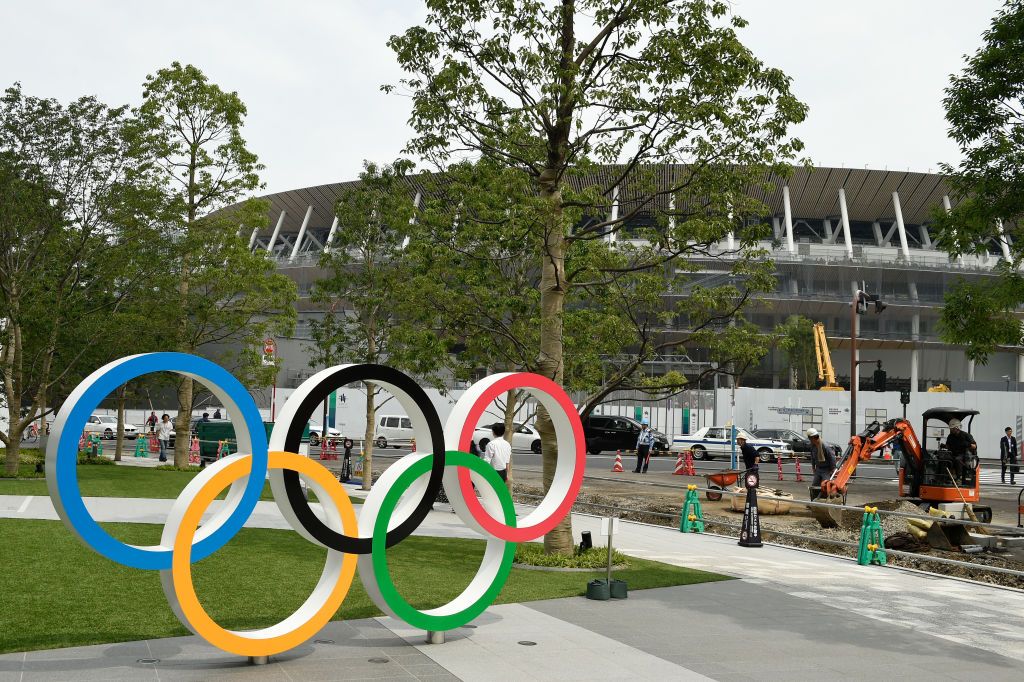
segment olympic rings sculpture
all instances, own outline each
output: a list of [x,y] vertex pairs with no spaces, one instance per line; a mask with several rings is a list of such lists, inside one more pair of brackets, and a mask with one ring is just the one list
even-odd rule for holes
[[[270,656],[301,645],[322,628],[339,609],[358,571],[366,592],[384,613],[431,632],[449,630],[466,624],[492,604],[510,573],[516,543],[535,539],[553,529],[570,511],[581,486],[585,462],[584,434],[576,408],[561,387],[545,377],[527,373],[494,374],[472,385],[456,403],[444,427],[429,397],[410,377],[390,367],[368,364],[340,365],[323,370],[302,383],[283,405],[268,441],[258,409],[244,386],[222,367],[201,358],[182,353],[152,353],[121,358],[95,371],[75,388],[56,416],[46,454],[46,477],[51,498],[60,518],[81,541],[99,554],[130,567],[160,571],[163,589],[176,616],[189,630],[226,652],[247,656]],[[239,453],[216,461],[196,475],[173,503],[158,546],[130,546],[112,537],[88,514],[76,478],[78,438],[94,408],[119,386],[146,373],[171,371],[205,384],[238,421],[235,425]],[[192,583],[191,564],[209,556],[230,541],[254,511],[268,477],[276,504],[289,525],[304,538],[327,549],[327,558],[319,581],[306,601],[282,622],[259,630],[231,631],[219,626],[201,606]],[[298,452],[305,425],[315,408],[334,390],[351,383],[368,381],[391,392],[409,415],[418,449],[388,467],[367,495],[358,518],[345,489],[328,469]],[[492,399],[515,388],[529,391],[545,408],[554,423],[558,446],[556,471],[547,495],[533,511],[519,520],[506,485],[489,465],[467,452],[476,425]],[[448,604],[429,610],[414,609],[396,589],[388,569],[386,550],[408,537],[425,520],[442,485],[459,519],[487,539],[480,568],[465,590]],[[307,502],[301,481],[313,489],[323,509],[322,521]],[[226,487],[226,499],[204,523],[203,516]]]

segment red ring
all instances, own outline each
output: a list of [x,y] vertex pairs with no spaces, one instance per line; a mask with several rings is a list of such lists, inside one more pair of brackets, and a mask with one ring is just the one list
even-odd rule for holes
[[499,380],[486,389],[470,409],[459,439],[459,450],[468,452],[474,433],[476,424],[492,400],[510,390],[523,388],[539,390],[554,398],[566,414],[573,432],[576,446],[576,466],[566,497],[551,516],[547,520],[526,527],[512,527],[493,518],[480,504],[473,489],[470,471],[462,466],[458,470],[458,479],[463,498],[470,513],[487,532],[502,540],[514,542],[526,542],[541,536],[553,529],[570,511],[581,487],[586,463],[586,447],[582,424],[575,406],[560,385],[545,377],[531,373],[514,373]]

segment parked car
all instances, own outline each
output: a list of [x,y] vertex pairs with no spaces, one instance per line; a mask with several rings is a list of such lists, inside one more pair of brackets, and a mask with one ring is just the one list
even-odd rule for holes
[[[672,443],[672,451],[679,452],[691,449],[695,460],[709,460],[718,457],[731,457],[732,445],[729,427],[703,427],[692,434],[675,437]],[[791,457],[794,452],[787,442],[781,440],[760,438],[740,428],[738,432],[746,435],[748,444],[752,445],[759,453],[759,460],[764,463],[771,462],[777,457]]]
[[[117,433],[117,419],[115,416],[103,415],[93,415],[89,417],[84,429],[87,433],[98,433],[104,439],[110,440],[115,438]],[[128,423],[124,423],[124,429],[125,437],[131,439],[137,438],[139,431],[137,427]]]
[[[768,440],[780,440],[789,444],[792,450],[796,453],[801,454],[810,452],[810,440],[803,435],[791,429],[785,428],[763,428],[753,430],[752,434],[758,438]],[[831,448],[838,457],[842,452],[842,448],[840,445],[826,441],[825,445]]]
[[[606,415],[590,415],[583,423],[584,433],[588,453],[596,455],[604,451],[631,450],[635,448],[641,427],[640,421],[627,417]],[[667,452],[669,448],[669,441],[667,435],[654,429],[655,441],[651,452]]]
[[[319,445],[323,432],[323,428],[321,424],[317,422],[309,421],[309,442],[310,446],[315,447]],[[341,439],[342,435],[341,431],[332,427],[328,427],[327,432],[328,438],[332,440]]]
[[[514,449],[528,449],[537,454],[541,453],[541,442],[539,434],[533,426],[518,423],[514,423],[514,431],[511,444]],[[492,425],[505,422],[495,422],[477,427],[474,432],[474,438],[482,454],[488,442],[493,438]]]
[[395,443],[410,444],[414,435],[411,419],[406,416],[385,415],[379,417],[375,431],[374,445],[382,449],[391,444],[396,450],[401,446]]

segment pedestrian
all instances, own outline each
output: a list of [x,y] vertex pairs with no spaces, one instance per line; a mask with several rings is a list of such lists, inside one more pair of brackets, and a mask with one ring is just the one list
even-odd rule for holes
[[220,408],[216,408],[213,417],[213,419],[219,420],[222,419]]
[[814,470],[811,498],[812,501],[820,495],[820,487],[822,482],[831,478],[836,468],[836,461],[832,449],[821,440],[819,432],[815,428],[811,428],[806,431],[806,435],[810,441],[810,457]]
[[162,416],[157,435],[159,444],[159,462],[167,462],[167,450],[169,447],[170,438],[173,430],[173,424],[170,419],[169,415],[165,413]]
[[210,417],[208,412],[204,412],[200,421],[204,422],[208,422],[210,421]]
[[471,440],[469,447],[469,454],[479,457],[481,456],[479,449],[475,440]]
[[155,411],[151,411],[151,415],[147,418],[146,423],[148,426],[151,433],[155,431],[157,426],[159,422],[159,418],[157,416]]
[[649,425],[649,421],[646,417],[641,420],[641,429],[636,443],[637,461],[636,467],[633,473],[647,473],[650,459],[650,455],[651,449],[655,441],[655,436],[653,431]]
[[507,481],[507,469],[511,456],[511,446],[508,441],[503,438],[505,431],[505,426],[501,423],[495,423],[491,428],[493,437],[487,443],[483,456],[483,460],[494,468],[503,481]]
[[961,429],[961,421],[953,417],[948,424],[950,431],[946,441],[946,447],[952,455],[953,476],[963,485],[964,475],[967,466],[967,457],[978,449],[975,440],[971,434]]
[[1017,442],[1012,433],[1011,427],[1005,427],[1005,436],[1001,438],[1000,446],[1001,480],[1005,485],[1007,470],[1009,469],[1011,485],[1015,485],[1014,477],[1018,470],[1018,455]]
[[755,448],[746,441],[748,441],[747,434],[741,430],[736,437],[736,441],[740,448],[740,452],[744,463],[745,469],[749,471],[758,471],[759,467],[759,456]]

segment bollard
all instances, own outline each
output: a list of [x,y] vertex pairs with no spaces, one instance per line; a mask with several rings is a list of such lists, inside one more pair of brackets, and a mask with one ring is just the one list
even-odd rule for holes
[[441,644],[445,643],[445,631],[428,631],[427,634],[426,643],[431,644]]
[[745,474],[744,481],[747,492],[742,525],[738,545],[746,547],[762,547],[761,535],[757,502],[757,489],[759,482],[759,477],[756,471],[749,471]]

